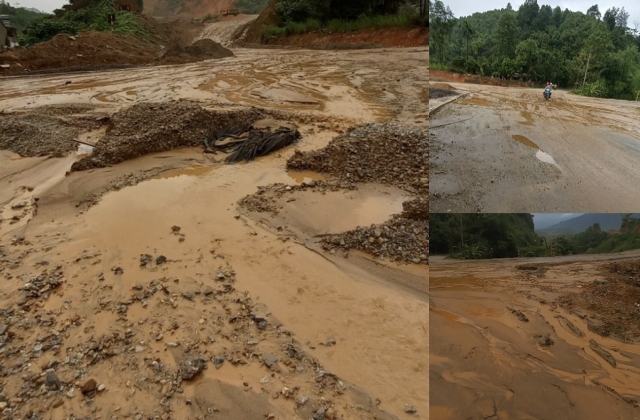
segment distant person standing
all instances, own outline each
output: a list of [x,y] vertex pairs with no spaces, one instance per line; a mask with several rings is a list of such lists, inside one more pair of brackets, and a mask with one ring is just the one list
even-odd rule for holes
[[552,243],[551,246],[551,256],[554,257],[555,255],[555,243]]

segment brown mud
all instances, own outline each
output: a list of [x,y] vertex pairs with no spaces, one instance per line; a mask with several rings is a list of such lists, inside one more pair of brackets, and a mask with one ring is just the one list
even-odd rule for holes
[[[503,418],[630,419],[639,416],[640,376],[637,366],[640,356],[637,326],[637,304],[633,298],[626,299],[616,292],[621,281],[631,282],[619,267],[637,270],[638,251],[614,255],[472,261],[457,261],[432,256],[430,275],[430,396],[432,420],[467,418]],[[594,293],[597,289],[602,299],[596,301]],[[599,327],[608,323],[611,332]]]
[[[236,50],[236,56],[212,62],[101,73],[69,74],[0,80],[3,121],[34,123],[43,118],[72,129],[67,137],[89,143],[62,157],[48,157],[67,146],[44,148],[49,143],[46,129],[16,154],[5,150],[0,153],[0,350],[1,354],[0,403],[15,418],[30,418],[34,414],[49,418],[229,418],[306,419],[310,418],[397,419],[415,411],[417,419],[429,417],[427,265],[376,261],[355,251],[349,259],[321,251],[313,232],[337,232],[366,223],[382,223],[402,208],[407,193],[388,186],[371,185],[352,191],[352,195],[306,193],[281,212],[284,222],[247,217],[236,208],[239,200],[271,184],[295,185],[325,176],[307,172],[288,174],[284,167],[296,149],[291,146],[247,164],[223,165],[221,156],[205,154],[190,141],[176,141],[174,128],[195,142],[207,121],[229,112],[256,116],[260,125],[294,125],[302,132],[301,153],[323,148],[336,136],[361,123],[390,121],[426,128],[428,120],[416,86],[426,87],[426,51],[402,50],[347,53]],[[67,173],[82,156],[105,158],[105,164]],[[70,108],[64,124],[44,106],[63,107],[81,103],[85,110]],[[317,103],[290,102],[299,95],[315,98]],[[387,92],[377,89],[385,80]],[[164,141],[169,147],[153,148]],[[163,107],[167,118],[158,118]]]

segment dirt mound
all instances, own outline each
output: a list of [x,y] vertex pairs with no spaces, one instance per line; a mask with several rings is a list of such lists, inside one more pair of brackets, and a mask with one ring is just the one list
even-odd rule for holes
[[72,172],[115,164],[147,154],[175,149],[202,145],[206,134],[210,131],[255,121],[263,115],[258,109],[250,109],[216,112],[206,110],[196,103],[186,102],[172,102],[168,103],[140,103],[116,114],[112,117],[105,135],[97,144],[93,154],[75,163],[72,167]]
[[201,39],[189,46],[183,47],[177,44],[167,51],[163,57],[163,61],[167,63],[178,62],[176,63],[181,63],[188,59],[193,58],[204,60],[209,59],[219,59],[234,56],[234,53],[210,39]]
[[336,138],[325,149],[303,153],[298,151],[287,163],[287,168],[295,170],[310,170],[331,175],[346,183],[373,182],[400,187],[412,193],[427,197],[428,193],[428,153],[427,149],[428,133],[425,129],[390,123],[383,124],[374,123],[359,126]]
[[247,30],[244,38],[244,42],[252,44],[260,44],[262,41],[262,33],[268,26],[272,26],[278,24],[278,20],[275,14],[275,7],[279,0],[274,0],[268,4],[266,8],[262,12],[257,19],[253,21]]
[[201,40],[191,44],[201,32],[204,25],[177,18],[163,22],[141,15],[138,20],[148,32],[148,40],[143,40],[130,35],[118,35],[111,32],[87,31],[74,36],[59,34],[50,40],[36,45],[0,52],[0,65],[9,65],[0,69],[0,75],[11,75],[36,72],[90,70],[139,66],[154,64],[179,64],[218,58],[231,57],[233,53],[211,40]]
[[59,34],[49,41],[27,47],[8,50],[0,53],[0,64],[11,66],[1,70],[0,74],[4,75],[53,69],[68,69],[103,68],[115,66],[133,66],[146,64],[154,61],[158,56],[158,48],[152,44],[144,42],[130,35],[116,35],[109,32],[87,31],[74,36]]
[[69,105],[43,106],[34,111],[10,113],[0,113],[0,150],[9,150],[24,157],[43,156],[61,157],[77,149],[78,143],[73,142],[81,133],[100,128],[108,119],[108,115],[92,113],[93,106],[77,104]]

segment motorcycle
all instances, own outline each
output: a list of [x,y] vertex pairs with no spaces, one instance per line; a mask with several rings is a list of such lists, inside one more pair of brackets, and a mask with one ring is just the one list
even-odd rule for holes
[[551,96],[551,90],[548,86],[544,91],[543,96],[545,100],[549,100]]

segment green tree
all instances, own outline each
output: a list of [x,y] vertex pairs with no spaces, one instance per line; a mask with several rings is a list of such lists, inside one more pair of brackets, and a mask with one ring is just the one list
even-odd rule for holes
[[514,13],[505,12],[500,18],[494,35],[495,49],[495,54],[499,59],[511,58],[515,58],[515,51],[518,40],[519,29],[516,23],[516,17]]
[[435,51],[435,55],[438,61],[444,65],[448,39],[455,23],[455,18],[450,8],[444,4],[441,0],[436,0],[433,4],[432,2],[429,13],[430,33],[430,45]]
[[600,13],[598,5],[597,4],[592,6],[587,10],[586,14],[590,16],[592,16],[599,20],[601,19],[601,13]]
[[472,28],[469,25],[468,20],[464,20],[462,25],[463,35],[466,40],[466,52],[467,60],[469,57],[469,43],[472,36],[474,32]]

